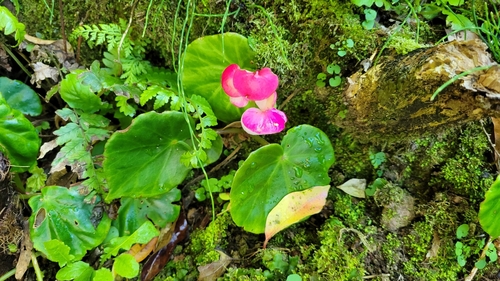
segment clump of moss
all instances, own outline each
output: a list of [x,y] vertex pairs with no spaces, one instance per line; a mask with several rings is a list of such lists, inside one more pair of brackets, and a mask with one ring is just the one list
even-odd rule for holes
[[319,247],[314,253],[311,259],[304,264],[299,264],[298,268],[303,280],[328,280],[335,281],[360,280],[364,273],[364,260],[366,253],[366,249],[354,249],[345,241],[349,240],[350,233],[341,231],[345,227],[340,220],[332,216],[322,227],[318,233],[321,243]]
[[196,256],[195,261],[197,266],[207,264],[219,260],[219,253],[215,250],[218,248],[225,248],[227,245],[226,236],[227,232],[227,228],[231,220],[229,213],[226,212],[216,217],[204,230],[195,230],[191,235],[190,243],[186,250],[189,253]]
[[410,31],[408,27],[404,26],[401,29],[390,36],[389,41],[387,47],[395,50],[397,54],[401,55],[405,55],[414,50],[428,46],[424,44],[419,43],[415,40],[416,36],[416,32]]
[[493,183],[494,177],[490,172],[491,166],[486,158],[487,153],[490,153],[490,145],[486,135],[484,134],[483,129],[479,123],[474,123],[467,126],[460,136],[456,146],[454,156],[446,160],[437,176],[432,179],[430,184],[435,186],[452,188],[456,193],[466,196],[475,202],[483,200],[485,193]]

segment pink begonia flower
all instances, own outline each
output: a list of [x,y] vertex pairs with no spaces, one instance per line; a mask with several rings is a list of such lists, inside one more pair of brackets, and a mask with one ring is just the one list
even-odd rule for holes
[[255,135],[261,135],[272,134],[277,133],[283,130],[287,121],[286,115],[281,111],[275,108],[277,95],[275,92],[270,97],[264,100],[260,101],[256,101],[258,108],[250,108],[245,111],[242,116],[241,121],[242,127],[248,134]]
[[245,111],[241,118],[242,127],[248,134],[255,135],[263,135],[281,132],[285,127],[287,120],[285,113],[275,108],[277,96],[276,90],[279,84],[278,77],[268,68],[253,72],[243,70],[236,64],[232,64],[226,68],[222,74],[222,88],[229,97],[232,104],[238,107],[245,107],[250,100],[254,101],[259,108],[250,108]]
[[229,96],[231,101],[235,106],[242,107],[246,106],[249,100],[258,101],[266,99],[275,92],[278,86],[279,82],[278,76],[273,73],[270,68],[264,68],[255,72],[249,72],[251,71],[241,69],[237,64],[232,64],[225,69],[222,74],[222,87],[227,95]]
[[243,114],[241,120],[242,127],[248,134],[253,135],[261,135],[272,134],[280,132],[285,128],[285,123],[287,122],[287,118],[284,112],[274,108],[267,110],[263,111],[258,108],[248,108]]

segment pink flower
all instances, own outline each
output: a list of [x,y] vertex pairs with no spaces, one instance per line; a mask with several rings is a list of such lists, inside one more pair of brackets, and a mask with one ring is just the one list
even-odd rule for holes
[[269,68],[264,68],[255,72],[249,72],[251,71],[241,69],[237,64],[232,64],[225,69],[222,74],[222,86],[225,92],[230,98],[231,102],[236,106],[243,107],[247,105],[248,101],[257,101],[266,99],[275,92],[278,86],[279,82],[278,76],[273,73]]
[[241,120],[242,127],[248,134],[255,135],[261,135],[278,133],[284,129],[287,118],[285,113],[275,108],[277,96],[276,92],[279,82],[278,78],[268,67],[255,72],[240,69],[239,65],[233,64],[225,69],[222,74],[222,86],[226,94],[229,96],[231,103],[238,107],[243,107],[247,105],[250,100],[255,101],[258,108],[249,108],[243,114]]

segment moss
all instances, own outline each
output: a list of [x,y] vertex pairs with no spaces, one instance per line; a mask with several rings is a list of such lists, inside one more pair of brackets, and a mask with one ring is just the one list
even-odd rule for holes
[[401,247],[401,242],[399,238],[394,234],[392,233],[388,233],[385,238],[385,240],[381,248],[382,253],[385,259],[388,263],[388,266],[391,266],[399,262],[396,258],[395,252]]
[[350,227],[362,229],[367,225],[369,225],[365,212],[365,201],[358,200],[340,191],[335,190],[335,194],[333,198],[334,204],[334,215],[342,219],[343,223]]
[[354,249],[347,241],[351,241],[350,233],[345,232],[340,238],[341,230],[346,227],[336,218],[332,216],[322,227],[318,233],[321,243],[319,247],[314,253],[312,258],[304,264],[299,264],[298,268],[303,280],[328,280],[332,281],[353,280],[360,280],[364,273],[364,258],[366,254],[366,250],[362,249]]
[[229,213],[226,212],[216,217],[204,230],[195,230],[191,235],[190,243],[186,250],[194,256],[196,256],[195,261],[197,266],[207,264],[219,260],[219,253],[215,250],[218,248],[225,248],[227,245],[226,236],[227,232],[227,228],[231,220]]
[[390,36],[389,41],[387,48],[393,48],[397,54],[401,55],[405,55],[414,50],[425,47],[428,45],[421,44],[415,41],[416,36],[416,32],[413,32],[408,29],[406,25],[398,31]]

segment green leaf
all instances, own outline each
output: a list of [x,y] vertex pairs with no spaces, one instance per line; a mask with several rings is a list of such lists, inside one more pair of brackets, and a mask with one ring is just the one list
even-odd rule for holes
[[21,23],[19,23],[16,17],[9,11],[7,7],[1,6],[0,7],[0,29],[3,29],[5,35],[7,35],[11,34],[15,32],[15,36],[14,36],[18,44],[19,44],[24,40],[25,32],[25,25]]
[[94,269],[87,263],[80,261],[73,263],[59,270],[56,275],[57,280],[66,280],[85,281],[91,280],[92,276],[94,272]]
[[[107,202],[120,197],[150,197],[165,193],[179,184],[184,180],[191,168],[187,167],[180,162],[181,156],[192,149],[184,140],[190,140],[189,128],[183,114],[179,112],[165,112],[161,113],[149,112],[140,115],[135,119],[130,127],[125,130],[115,132],[107,142],[104,153],[105,159],[103,163],[104,170],[109,186],[109,193],[106,198]],[[195,126],[191,122],[191,127]]]
[[469,231],[469,225],[467,224],[461,224],[457,229],[456,233],[456,237],[459,239],[463,238],[467,236]]
[[375,10],[371,9],[365,9],[364,12],[366,21],[374,21],[376,19],[377,13]]
[[114,279],[112,272],[109,269],[105,268],[100,268],[94,272],[94,276],[92,280],[95,281],[113,281]]
[[441,12],[446,15],[447,15],[446,20],[447,23],[451,23],[451,26],[452,30],[456,30],[475,27],[474,23],[471,21],[466,17],[460,14],[453,13],[452,11],[444,10]]
[[110,226],[111,220],[105,215],[95,227],[95,218],[93,218],[93,210],[96,204],[100,201],[99,197],[95,197],[94,204],[90,204],[84,200],[86,196],[79,193],[78,186],[71,189],[55,186],[50,186],[42,189],[41,194],[33,197],[29,200],[29,204],[33,212],[29,219],[30,225],[30,234],[34,244],[34,248],[48,256],[49,252],[45,244],[48,241],[55,239],[59,240],[71,248],[69,254],[75,256],[75,260],[79,260],[85,255],[87,250],[94,248],[102,242],[106,236]]
[[123,253],[116,258],[113,265],[113,271],[117,274],[123,277],[130,278],[136,277],[138,275],[139,271],[139,264],[132,255],[124,253]]
[[252,63],[256,53],[249,46],[247,38],[235,33],[226,33],[217,35],[205,36],[196,40],[189,44],[185,53],[184,60],[184,72],[182,78],[182,82],[185,92],[188,96],[195,95],[199,95],[205,98],[210,104],[215,114],[219,120],[228,123],[234,121],[239,120],[245,108],[238,108],[231,104],[228,97],[223,91],[221,84],[221,75],[224,69],[231,64],[237,63],[241,68],[250,70],[255,67]]
[[238,170],[235,175],[231,189],[231,216],[236,224],[243,227],[247,231],[254,233],[264,233],[267,215],[278,204],[281,199],[291,192],[300,191],[316,186],[323,186],[329,184],[328,170],[334,162],[334,152],[328,137],[320,130],[309,125],[300,125],[289,130],[283,139],[281,145],[275,144],[269,144],[251,153]]
[[120,236],[127,236],[135,231],[148,220],[151,220],[157,227],[164,228],[168,222],[172,222],[176,220],[180,211],[180,206],[171,204],[172,202],[180,200],[181,196],[180,189],[174,188],[168,192],[154,197],[146,198],[122,198],[120,201],[120,207],[118,211],[118,218],[113,222],[113,226],[116,226],[119,231]]
[[375,0],[351,0],[352,3],[358,6],[362,6],[363,5],[369,7],[371,7]]
[[122,236],[111,239],[110,243],[104,249],[104,253],[101,257],[101,260],[104,261],[108,259],[112,256],[116,256],[120,250],[129,250],[133,245],[137,243],[142,244],[148,243],[151,239],[159,235],[159,231],[155,227],[150,221],[146,221],[132,234],[129,236]]
[[69,254],[70,250],[70,248],[61,241],[56,239],[53,239],[48,241],[44,243],[44,245],[47,251],[47,258],[52,261],[57,262],[58,262],[60,267],[62,267],[73,260],[75,258],[73,255]]
[[342,80],[340,76],[336,76],[329,79],[329,85],[332,87],[336,87],[340,85]]
[[486,231],[490,236],[495,237],[500,236],[500,225],[498,222],[498,214],[500,214],[500,175],[492,185],[485,195],[485,200],[480,204],[479,213],[479,221],[484,231]]
[[36,92],[32,90],[29,86],[17,80],[12,80],[6,77],[0,77],[0,92],[3,96],[11,108],[16,109],[27,115],[36,116],[40,115],[42,111],[42,107],[40,99]]
[[[341,70],[340,66],[336,64],[331,64],[327,66],[327,72],[330,74],[339,74]],[[325,77],[326,79],[326,74]]]
[[7,155],[8,158],[11,163],[11,171],[16,172],[22,172],[27,170],[36,163],[41,141],[35,128],[27,118],[19,111],[10,107],[2,96],[0,96],[0,151]]
[[339,55],[337,56],[343,57],[348,53],[344,50],[338,50],[337,54]]
[[77,70],[67,75],[64,80],[61,81],[60,94],[62,98],[66,103],[73,108],[82,110],[88,113],[92,113],[98,111],[101,107],[102,103],[100,98],[94,93],[88,85],[84,85],[80,79],[79,75],[84,71],[81,70]]
[[32,166],[29,171],[32,175],[27,179],[26,184],[27,190],[32,193],[39,192],[41,188],[43,188],[47,179],[47,175],[45,173],[43,169],[36,166]]
[[346,47],[350,48],[354,47],[354,42],[353,40],[349,38],[349,39],[346,40]]
[[484,269],[484,268],[487,264],[486,260],[483,258],[479,260],[475,263],[475,267],[477,267],[479,269]]

